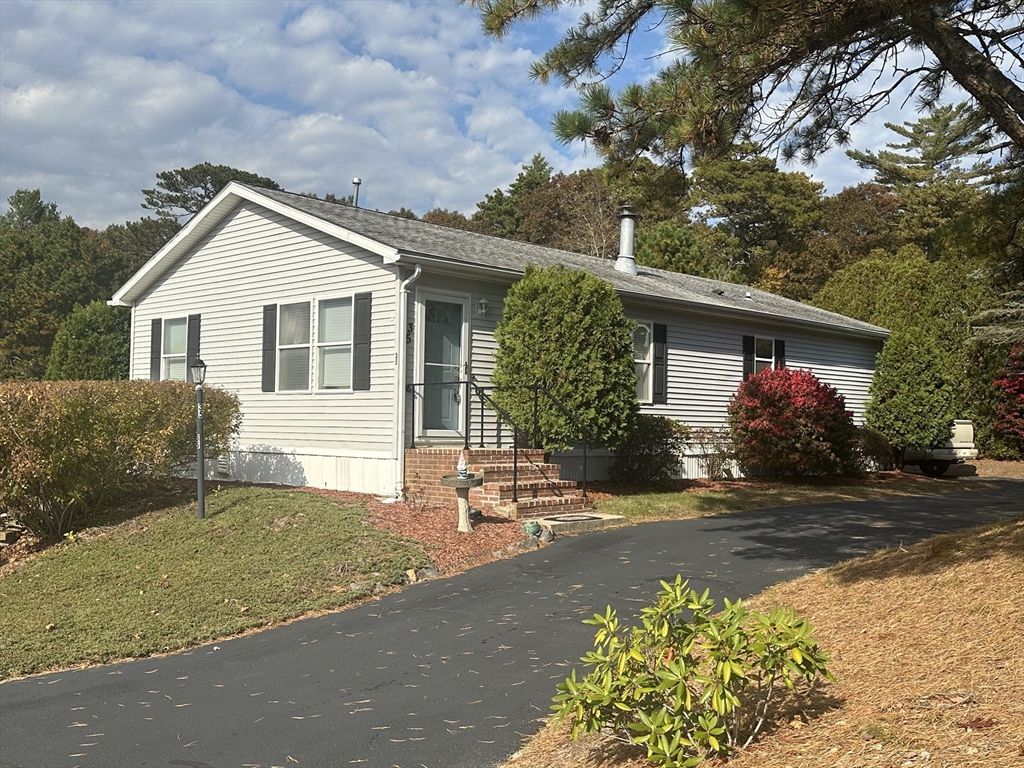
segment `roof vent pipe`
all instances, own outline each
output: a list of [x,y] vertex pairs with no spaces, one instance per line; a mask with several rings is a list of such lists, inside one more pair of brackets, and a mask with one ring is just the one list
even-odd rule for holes
[[358,209],[359,206],[359,188],[361,184],[361,177],[354,177],[352,181],[354,189],[353,198],[353,206]]
[[619,254],[614,266],[615,270],[636,276],[637,272],[634,254],[634,238],[636,223],[638,215],[629,204],[621,206],[619,214],[620,218],[620,243]]

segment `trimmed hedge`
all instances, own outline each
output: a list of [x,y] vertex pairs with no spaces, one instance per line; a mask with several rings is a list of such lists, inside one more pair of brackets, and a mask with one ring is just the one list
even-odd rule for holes
[[[83,515],[103,505],[119,502],[144,491],[152,482],[180,474],[196,461],[194,386],[183,382],[156,382],[135,380],[111,382],[0,383],[0,513],[6,513],[40,538],[56,538],[73,529]],[[237,396],[214,388],[206,388],[204,419],[207,459],[224,453],[241,424]]]

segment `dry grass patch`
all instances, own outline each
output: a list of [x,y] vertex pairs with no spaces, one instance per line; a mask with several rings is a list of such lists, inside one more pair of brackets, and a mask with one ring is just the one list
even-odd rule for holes
[[[936,538],[908,548],[885,551],[774,587],[750,602],[759,609],[790,604],[815,627],[817,640],[833,654],[830,667],[838,682],[826,688],[830,700],[781,716],[776,732],[728,763],[731,768],[923,768],[1007,768],[1024,764],[1024,615],[1017,600],[1024,591],[1024,521],[1018,519]],[[506,764],[510,768],[646,768],[649,763],[610,739],[597,737],[569,743],[566,732],[549,726]]]

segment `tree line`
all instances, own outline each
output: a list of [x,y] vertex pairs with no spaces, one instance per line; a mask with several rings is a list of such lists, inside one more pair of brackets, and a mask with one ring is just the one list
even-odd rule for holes
[[[608,157],[601,166],[569,174],[555,173],[543,155],[537,154],[510,185],[487,193],[470,216],[437,207],[420,216],[404,207],[388,213],[436,224],[609,258],[618,253],[618,205],[628,201],[642,215],[635,246],[638,264],[752,285],[891,329],[894,349],[909,346],[902,355],[890,355],[879,373],[905,386],[912,372],[899,370],[908,360],[925,361],[926,381],[915,367],[912,376],[923,411],[932,414],[931,435],[952,417],[972,416],[978,424],[980,441],[992,455],[1014,455],[1021,443],[1006,426],[1007,396],[993,383],[1014,374],[1022,333],[1024,262],[1024,172],[1012,158],[997,162],[978,150],[987,139],[967,106],[939,106],[914,122],[889,126],[893,133],[887,149],[876,153],[852,150],[848,154],[874,178],[831,195],[803,172],[785,170],[751,143],[738,143],[729,153],[696,161],[691,172],[640,157],[628,162]],[[80,227],[36,190],[17,190],[0,220],[0,379],[126,378],[129,312],[104,302],[231,179],[278,190],[275,180],[231,167],[205,164],[158,173],[155,187],[143,190],[142,206],[153,214],[98,230]],[[328,194],[326,199],[346,205],[353,200]]]

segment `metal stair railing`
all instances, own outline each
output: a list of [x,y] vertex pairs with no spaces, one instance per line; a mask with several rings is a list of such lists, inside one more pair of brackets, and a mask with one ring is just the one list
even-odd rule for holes
[[[462,390],[461,403],[464,412],[463,429],[464,449],[470,449],[472,428],[472,396],[475,395],[479,405],[479,448],[486,448],[486,408],[490,408],[498,417],[495,426],[495,443],[499,448],[501,444],[500,430],[503,423],[513,428],[513,502],[518,501],[518,453],[524,442],[523,436],[530,434],[529,446],[536,448],[542,447],[540,428],[540,400],[541,394],[576,427],[582,440],[583,460],[583,475],[581,489],[583,498],[587,499],[588,463],[588,450],[592,437],[583,422],[555,395],[549,390],[544,381],[518,388],[532,391],[532,401],[533,430],[528,433],[496,402],[489,392],[496,392],[499,388],[480,385],[471,379],[448,382],[414,382],[406,385],[406,392],[414,393],[417,388],[424,389],[431,386],[457,387]],[[410,431],[410,448],[415,448],[415,428]]]

